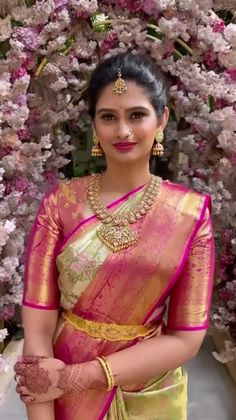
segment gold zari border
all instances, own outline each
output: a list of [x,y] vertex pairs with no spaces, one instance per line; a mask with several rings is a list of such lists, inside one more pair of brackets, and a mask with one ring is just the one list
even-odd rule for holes
[[157,330],[157,325],[123,325],[104,323],[97,322],[84,319],[68,311],[61,314],[67,322],[78,330],[86,333],[91,336],[95,338],[103,339],[111,341],[126,341],[134,339],[139,337],[143,337],[147,336],[151,334]]

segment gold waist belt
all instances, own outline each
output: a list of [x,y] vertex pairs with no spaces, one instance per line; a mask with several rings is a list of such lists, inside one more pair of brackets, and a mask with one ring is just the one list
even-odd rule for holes
[[132,340],[139,337],[145,337],[153,333],[158,331],[159,327],[152,325],[120,325],[116,324],[102,323],[84,319],[70,312],[67,311],[62,313],[65,320],[71,325],[78,330],[86,333],[92,337],[97,338],[103,339],[111,341],[115,341]]

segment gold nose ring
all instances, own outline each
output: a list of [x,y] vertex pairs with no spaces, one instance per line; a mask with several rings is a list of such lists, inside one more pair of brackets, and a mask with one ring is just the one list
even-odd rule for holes
[[134,133],[132,129],[130,129],[128,133],[128,139],[132,139],[131,140],[134,138]]

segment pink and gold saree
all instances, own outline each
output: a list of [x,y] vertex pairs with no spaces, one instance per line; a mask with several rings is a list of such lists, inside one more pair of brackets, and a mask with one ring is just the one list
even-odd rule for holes
[[[157,199],[148,214],[132,226],[139,232],[140,238],[138,245],[113,254],[98,238],[96,231],[101,222],[94,216],[85,217],[88,177],[60,183],[44,197],[30,236],[25,274],[24,305],[44,309],[60,309],[57,329],[54,339],[54,355],[66,363],[78,363],[91,360],[100,355],[105,356],[149,338],[154,335],[164,334],[168,330],[193,330],[207,329],[214,272],[214,243],[210,210],[210,197],[169,181],[163,181]],[[55,420],[132,420],[136,419],[151,420],[186,420],[187,390],[187,375],[180,367],[141,386],[137,384],[127,387],[116,387],[110,392],[100,389],[88,391],[79,396],[67,394],[55,401]],[[139,201],[142,191],[141,186],[110,205],[114,212],[130,209]]]

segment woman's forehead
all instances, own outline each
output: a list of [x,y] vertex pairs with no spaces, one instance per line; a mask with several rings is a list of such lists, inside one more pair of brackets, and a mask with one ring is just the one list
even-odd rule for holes
[[122,108],[123,109],[128,109],[141,106],[148,108],[152,107],[150,100],[146,91],[143,87],[138,85],[134,82],[130,81],[126,81],[127,87],[127,91],[120,95],[113,92],[114,83],[107,85],[102,91],[99,97],[96,108],[99,110],[99,108],[109,108],[118,110]]

